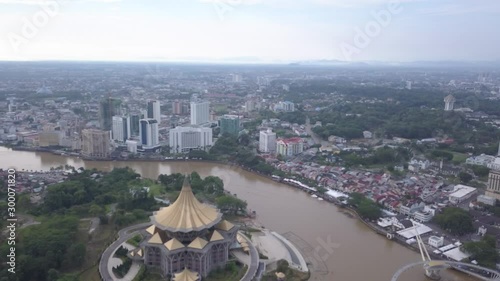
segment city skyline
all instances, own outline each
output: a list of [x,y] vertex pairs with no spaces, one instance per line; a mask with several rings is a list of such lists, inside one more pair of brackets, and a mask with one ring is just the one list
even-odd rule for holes
[[0,27],[0,60],[90,60],[113,61],[205,61],[284,62],[306,60],[374,61],[434,61],[439,60],[462,61],[498,61],[500,57],[497,51],[500,46],[500,39],[493,35],[499,22],[500,2],[488,0],[473,3],[464,0],[454,1],[405,0],[396,2],[384,0],[302,0],[289,3],[282,0],[244,0],[240,1],[210,0],[193,0],[176,3],[169,1],[161,3],[148,0],[139,3],[128,0],[86,0],[74,1],[0,0]]

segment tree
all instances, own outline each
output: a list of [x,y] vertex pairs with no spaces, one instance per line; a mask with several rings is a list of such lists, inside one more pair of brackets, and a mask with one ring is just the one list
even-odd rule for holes
[[94,204],[90,206],[89,210],[89,214],[95,217],[99,216],[103,214],[104,214],[104,210],[101,206]]
[[473,232],[474,228],[472,223],[472,219],[468,212],[460,208],[452,207],[445,209],[442,214],[436,215],[434,219],[438,225],[452,234],[457,235],[462,235]]
[[466,183],[470,182],[473,178],[473,176],[468,173],[464,172],[460,172],[459,175],[458,175],[462,183]]
[[484,166],[476,165],[472,165],[470,166],[472,170],[476,176],[481,177],[488,176],[490,172],[490,169]]
[[486,235],[481,241],[477,242],[467,242],[462,246],[462,250],[472,255],[473,258],[477,260],[480,265],[491,268],[496,269],[496,264],[499,260],[499,255],[496,249],[496,242],[494,237]]
[[247,206],[247,203],[235,197],[226,195],[224,195],[216,199],[216,203],[218,208],[223,212],[228,213],[235,215],[240,211],[245,211]]
[[86,249],[85,244],[81,243],[75,243],[77,244],[72,244],[69,248],[67,252],[65,261],[66,261],[68,266],[71,267],[78,267],[82,265],[85,259]]

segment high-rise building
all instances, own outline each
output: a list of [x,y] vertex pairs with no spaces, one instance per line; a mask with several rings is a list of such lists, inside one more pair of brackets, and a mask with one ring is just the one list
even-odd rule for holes
[[245,103],[245,112],[251,112],[255,110],[256,108],[256,104],[254,100],[247,100]]
[[498,149],[497,156],[500,157],[500,142],[499,144],[499,148]]
[[274,105],[274,111],[278,111],[291,112],[295,111],[295,105],[293,102],[287,101],[283,101],[285,102],[280,102]]
[[408,90],[411,90],[412,88],[412,81],[406,81],[406,87],[404,87]]
[[112,128],[112,117],[116,115],[120,115],[122,114],[121,105],[121,100],[113,98],[108,98],[104,100],[103,99],[100,103],[99,112],[99,121],[101,129],[110,131]]
[[131,121],[130,117],[118,116],[113,116],[112,121],[113,119],[112,130],[112,139],[119,142],[125,142],[131,135]]
[[143,114],[139,113],[134,113],[129,115],[130,123],[130,136],[139,136],[139,134],[140,128],[139,130],[140,124],[140,120],[145,118],[145,116]]
[[487,196],[495,198],[500,200],[500,170],[491,170],[489,174],[488,181],[488,187],[486,193]]
[[205,150],[213,145],[212,134],[212,128],[196,127],[177,127],[170,130],[170,135],[169,142],[170,148],[172,153],[181,153],[188,152],[194,149]]
[[239,74],[232,74],[232,82],[234,83],[238,83],[242,82],[242,76]]
[[277,153],[280,155],[287,156],[291,156],[299,154],[303,152],[303,140],[300,138],[295,137],[297,138],[282,139],[278,140],[277,143]]
[[155,100],[148,102],[147,111],[147,118],[157,120],[159,124],[161,121],[161,106],[159,101]]
[[106,131],[94,129],[84,129],[82,132],[82,148],[81,152],[83,156],[87,157],[96,158],[105,158],[109,157],[110,153],[110,144],[109,131]]
[[196,99],[197,100],[192,100],[190,104],[191,106],[191,125],[199,125],[207,123],[210,121],[209,102]]
[[225,115],[219,120],[219,124],[220,130],[221,135],[227,134],[235,136],[238,136],[238,134],[241,130],[240,125],[240,120],[239,116],[235,115]]
[[277,146],[276,139],[276,133],[272,132],[272,129],[268,129],[265,131],[260,131],[259,140],[259,148],[260,152],[265,153],[275,153],[276,151],[276,144]]
[[144,148],[148,149],[150,148],[154,148],[159,146],[159,134],[158,121],[155,119],[148,118],[146,119],[141,119],[140,122],[140,140],[143,147]]
[[172,114],[176,115],[180,115],[185,114],[185,107],[183,102],[181,101],[173,101],[172,104]]
[[445,111],[453,111],[454,107],[454,104],[456,100],[453,95],[449,94],[451,95],[446,96],[444,100],[445,104]]

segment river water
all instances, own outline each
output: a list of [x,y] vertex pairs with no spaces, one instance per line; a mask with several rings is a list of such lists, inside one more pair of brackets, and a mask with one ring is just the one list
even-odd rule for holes
[[[0,146],[0,169],[12,168],[30,171],[48,170],[52,167],[68,164],[75,167],[96,168],[107,172],[115,167],[131,167],[144,177],[156,179],[159,174],[198,172],[202,177],[212,175],[221,177],[227,190],[248,202],[249,209],[257,211],[257,221],[264,226],[282,234],[291,240],[304,254],[311,264],[312,275],[310,280],[321,281],[388,281],[397,269],[407,264],[420,260],[420,255],[373,232],[361,222],[347,215],[340,209],[334,205],[311,197],[306,193],[235,167],[218,164],[195,162],[96,161],[86,161],[73,157],[58,156],[48,153],[14,151]],[[426,281],[422,269],[416,268],[403,274],[399,280],[412,281]],[[470,281],[474,280],[451,271],[443,274],[443,281]]]

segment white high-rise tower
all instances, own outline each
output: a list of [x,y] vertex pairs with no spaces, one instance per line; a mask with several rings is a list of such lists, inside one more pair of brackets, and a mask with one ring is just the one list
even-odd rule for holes
[[159,101],[155,100],[148,102],[147,114],[147,118],[154,119],[158,121],[159,124],[161,121],[161,117],[160,108],[161,106]]
[[190,104],[191,112],[191,125],[199,125],[210,122],[209,115],[209,102],[196,99],[193,99]]
[[451,95],[446,96],[444,100],[445,104],[445,111],[453,111],[454,107],[454,104],[456,100],[453,96],[453,95],[449,94]]
[[147,118],[149,119],[141,119],[139,128],[140,130],[140,134],[139,132],[141,143],[144,148],[153,148],[159,146],[158,121],[155,119]]

